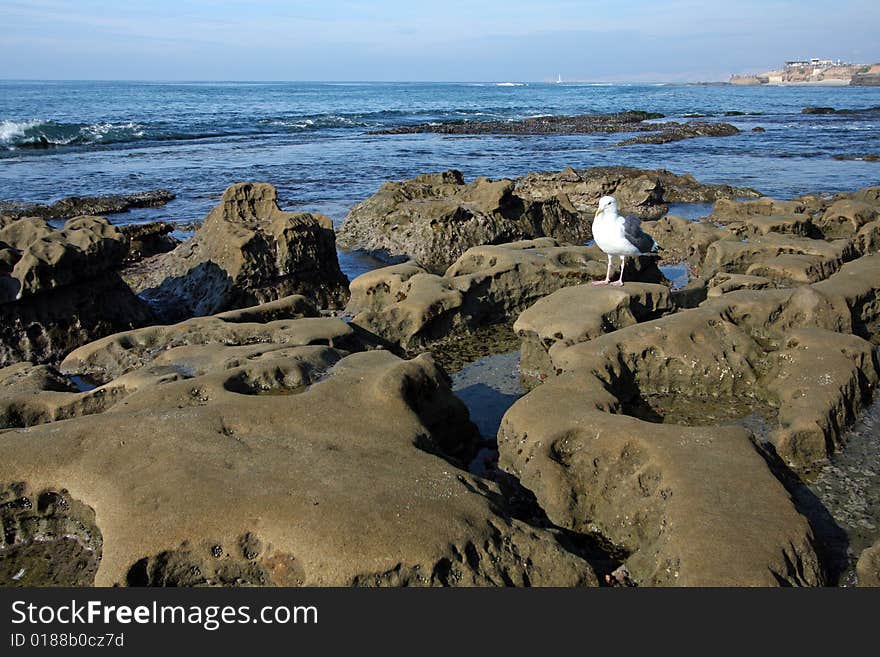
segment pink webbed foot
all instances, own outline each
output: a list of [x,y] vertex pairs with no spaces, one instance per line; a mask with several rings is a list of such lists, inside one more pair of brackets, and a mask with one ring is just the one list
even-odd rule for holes
[[618,281],[611,282],[610,285],[617,287],[622,287],[624,283],[620,280],[616,280]]
[[597,286],[607,285],[611,282],[607,279],[600,281],[594,281],[593,280],[592,285]]

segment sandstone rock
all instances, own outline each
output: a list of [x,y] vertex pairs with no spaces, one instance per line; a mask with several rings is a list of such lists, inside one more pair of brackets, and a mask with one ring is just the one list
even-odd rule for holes
[[841,332],[850,328],[850,310],[835,307],[835,301],[810,286],[794,290],[738,291],[724,294],[695,309],[621,329],[587,342],[551,352],[551,361],[558,372],[606,372],[615,395],[639,417],[688,424],[721,423],[725,415],[732,419],[756,415],[764,418],[766,429],[759,432],[758,440],[767,441],[784,461],[796,469],[808,469],[834,452],[844,429],[852,423],[859,410],[869,403],[878,378],[877,367],[869,342]]
[[836,274],[813,285],[813,289],[828,299],[835,312],[846,317],[847,323],[841,330],[853,333],[876,344],[880,344],[880,255],[876,254],[859,258],[842,266]]
[[[354,316],[353,323],[406,350],[421,348],[432,342],[454,334],[467,333],[485,325],[513,321],[519,313],[540,298],[560,288],[604,277],[607,259],[596,247],[560,246],[555,240],[546,238],[502,245],[471,248],[441,276],[431,274],[411,263],[383,268],[363,275],[351,282],[352,297],[346,312]],[[626,269],[631,280],[662,281],[662,275],[651,258],[635,260]]]
[[97,217],[78,217],[66,222],[63,229],[57,230],[41,219],[29,218],[14,220],[0,220],[0,242],[3,246],[4,261],[14,263],[7,271],[1,290],[5,293],[0,298],[1,304],[69,285],[80,280],[92,278],[117,268],[125,254],[127,246],[123,235],[105,219]]
[[873,221],[873,222],[863,225],[857,234],[855,240],[856,247],[862,255],[866,255],[880,251],[880,221]]
[[116,331],[144,324],[152,318],[148,307],[131,292],[115,272],[128,249],[124,235],[104,219],[96,217],[78,217],[65,223],[63,229],[55,229],[39,218],[0,219],[0,358],[0,367],[25,360],[43,363],[58,360],[76,346]]
[[746,431],[733,427],[690,427],[653,424],[612,412],[621,403],[596,375],[570,372],[546,382],[515,403],[505,416],[499,434],[500,466],[519,477],[523,484],[533,491],[553,522],[572,531],[602,537],[618,549],[633,580],[639,585],[727,586],[822,585],[823,576],[808,522],[796,512],[787,494],[750,443]]
[[699,274],[710,244],[723,239],[736,239],[731,231],[717,227],[712,224],[692,221],[668,215],[657,221],[644,224],[643,227],[663,248],[661,255],[664,261],[671,262],[687,262],[692,271]]
[[852,195],[853,200],[867,203],[875,206],[880,205],[880,186],[874,186],[855,191]]
[[807,214],[793,214],[791,215],[771,215],[767,216],[757,215],[748,216],[739,221],[732,221],[724,225],[727,229],[736,235],[743,237],[749,237],[774,233],[794,235],[804,237],[812,237],[815,231],[811,217]]
[[774,354],[769,370],[773,375],[767,386],[768,392],[776,398],[779,407],[778,426],[769,437],[774,449],[786,462],[800,467],[823,461],[840,446],[840,437],[845,427],[853,424],[857,412],[871,402],[871,394],[878,382],[878,369],[872,346],[861,338],[816,328],[800,328],[791,332],[783,350]]
[[514,330],[522,340],[520,370],[523,374],[541,381],[556,373],[551,363],[554,352],[614,330],[659,317],[675,310],[668,287],[662,285],[628,282],[622,288],[598,287],[583,285],[563,288],[539,300],[520,314],[514,325]]
[[347,299],[347,280],[339,269],[331,220],[322,215],[284,212],[278,208],[275,187],[265,183],[238,183],[225,190],[221,204],[212,210],[194,236],[169,253],[149,258],[124,272],[124,277],[134,290],[145,297],[163,320],[172,321],[194,316],[210,315],[225,310],[269,301],[293,294],[304,294],[322,308],[342,307]]
[[[182,368],[185,354],[191,354],[195,357],[186,364],[187,372],[202,372],[205,368],[221,366],[210,359],[220,344],[230,348],[221,352],[224,358],[234,356],[235,364],[290,346],[322,345],[345,350],[357,349],[358,342],[351,327],[340,319],[319,317],[316,308],[304,297],[295,295],[277,301],[250,308],[223,313],[207,317],[198,317],[171,326],[157,325],[111,335],[74,350],[60,365],[68,373],[87,376],[91,379],[106,382],[153,363],[163,364],[167,350],[174,349],[175,361]],[[206,350],[194,349],[203,346],[214,347]],[[206,363],[203,358],[194,358],[203,355],[209,357]]]
[[[258,344],[251,342],[256,325],[237,323],[232,326],[244,332],[223,343],[192,344],[193,325],[163,328],[170,347],[146,361],[141,336],[123,336],[88,349],[90,362],[127,363],[126,373],[104,385],[126,388],[126,395],[99,412],[0,433],[0,481],[24,482],[27,491],[59,491],[94,510],[91,533],[103,537],[99,567],[84,570],[78,583],[93,584],[212,585],[251,584],[268,585],[596,585],[595,575],[587,562],[562,548],[553,531],[530,526],[506,513],[498,486],[455,467],[472,454],[477,436],[462,403],[450,393],[448,380],[427,355],[405,362],[383,350],[348,355],[326,344],[303,344],[303,339]],[[288,319],[287,335],[324,333],[335,344],[333,319]],[[36,541],[24,537],[17,552],[4,555],[2,574],[30,569]],[[68,553],[50,544],[41,549],[60,568],[68,568]],[[71,583],[37,573],[28,584]],[[322,353],[325,374],[300,377],[319,361]]]
[[568,346],[558,343],[549,356],[558,373],[516,402],[503,419],[499,435],[500,465],[533,491],[553,523],[606,541],[620,553],[630,577],[638,584],[721,585],[820,584],[825,580],[810,528],[751,443],[749,435],[791,467],[801,472],[826,459],[877,386],[880,368],[870,343],[850,334],[858,321],[863,331],[878,332],[873,320],[880,280],[875,271],[880,258],[869,256],[847,263],[827,281],[790,290],[743,290],[728,292],[696,308],[625,327]]
[[442,271],[471,246],[499,243],[547,236],[581,244],[591,238],[590,222],[583,219],[562,194],[537,201],[516,194],[512,180],[491,181],[481,177],[466,185],[459,171],[448,171],[441,174],[427,174],[407,181],[385,183],[373,197],[355,206],[339,231],[339,245],[352,249],[364,249],[394,255],[407,255],[432,271]]
[[858,582],[858,586],[863,587],[880,587],[880,541],[863,551],[858,560],[856,568]]
[[759,276],[736,274],[719,273],[714,275],[709,282],[708,297],[716,297],[723,294],[739,290],[756,290],[769,288],[772,280]]
[[713,185],[700,183],[690,174],[678,175],[663,169],[644,170],[627,167],[596,167],[587,169],[566,169],[561,172],[549,172],[531,173],[517,180],[516,192],[528,198],[543,199],[562,193],[567,197],[577,210],[586,214],[591,222],[599,201],[603,195],[615,195],[624,214],[634,214],[645,220],[660,219],[668,210],[668,202],[708,202],[723,198],[733,198],[759,195],[755,190],[724,185]]
[[826,238],[843,237],[851,236],[859,231],[863,226],[880,218],[880,209],[871,204],[862,201],[852,200],[839,200],[829,207],[820,218],[816,221],[816,225]]
[[701,274],[710,278],[719,272],[745,274],[767,277],[783,284],[813,282],[829,276],[839,269],[843,263],[856,257],[857,253],[851,241],[847,240],[826,241],[773,233],[742,241],[720,240],[709,245]]
[[714,204],[710,220],[720,224],[724,224],[734,221],[741,221],[754,216],[787,216],[804,213],[808,206],[804,201],[781,201],[766,197],[762,197],[755,200],[741,201],[721,199]]
[[515,180],[490,181],[481,177],[467,185],[458,171],[418,176],[412,180],[384,184],[377,194],[354,208],[338,233],[340,244],[346,248],[371,250],[388,255],[406,255],[437,274],[470,247],[546,236],[581,244],[591,238],[591,224],[599,199],[604,195],[615,194],[623,213],[635,214],[644,219],[658,219],[667,212],[669,202],[711,201],[720,198],[758,195],[754,190],[698,183],[691,175],[679,176],[664,170],[642,170],[625,167],[599,167],[590,169],[532,173]]

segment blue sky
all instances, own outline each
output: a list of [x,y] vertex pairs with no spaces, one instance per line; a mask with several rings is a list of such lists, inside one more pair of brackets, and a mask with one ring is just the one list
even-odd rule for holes
[[880,62],[880,2],[872,1],[684,0],[653,2],[645,0],[589,1],[445,0],[441,2],[325,0],[318,2],[285,2],[274,0],[162,0],[135,2],[116,0],[0,0],[0,78],[57,79],[265,80],[383,80],[530,81],[556,78],[607,81],[686,81],[726,79],[732,72],[756,72],[780,64],[784,59],[817,56],[863,62]]

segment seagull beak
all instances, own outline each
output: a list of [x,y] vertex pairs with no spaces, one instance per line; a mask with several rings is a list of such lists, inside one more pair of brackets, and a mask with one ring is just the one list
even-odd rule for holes
[[594,218],[595,219],[600,215],[602,211],[601,209],[597,209],[595,213]]

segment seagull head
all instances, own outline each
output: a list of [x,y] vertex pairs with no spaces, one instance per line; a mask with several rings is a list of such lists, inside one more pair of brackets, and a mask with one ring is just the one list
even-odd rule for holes
[[616,199],[612,196],[604,196],[600,198],[597,211],[594,218],[599,216],[599,214],[603,212],[607,209],[611,209],[612,211],[616,213],[617,207],[617,203]]

